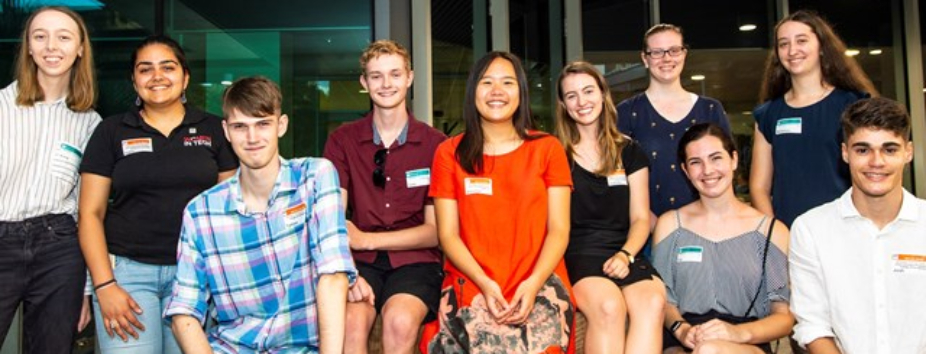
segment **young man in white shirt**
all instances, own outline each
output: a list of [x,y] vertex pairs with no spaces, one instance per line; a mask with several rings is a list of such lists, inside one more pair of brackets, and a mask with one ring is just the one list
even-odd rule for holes
[[902,188],[904,167],[912,160],[913,148],[910,139],[910,118],[902,106],[887,98],[873,98],[860,101],[848,107],[842,117],[845,138],[842,147],[842,158],[849,164],[852,186],[841,198],[811,210],[797,218],[792,227],[789,262],[792,287],[791,311],[797,316],[794,338],[812,354],[825,353],[926,353],[926,225],[926,201],[917,198]]

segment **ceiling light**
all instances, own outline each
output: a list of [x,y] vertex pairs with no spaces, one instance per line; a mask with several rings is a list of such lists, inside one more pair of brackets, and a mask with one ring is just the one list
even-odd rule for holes
[[869,51],[870,56],[871,55],[879,55],[883,53],[884,52],[880,49],[873,49]]
[[746,32],[755,30],[758,27],[754,24],[744,24],[739,27],[739,30],[743,32]]
[[221,81],[221,84],[225,86],[229,86],[232,85],[232,81],[228,80],[225,80]]
[[741,114],[746,115],[752,115],[752,112],[750,111],[742,111]]
[[856,56],[860,54],[860,51],[857,49],[848,49],[845,51],[845,55],[851,57]]
[[701,81],[705,79],[705,76],[703,75],[693,75],[692,77],[691,75],[691,80],[697,81]]

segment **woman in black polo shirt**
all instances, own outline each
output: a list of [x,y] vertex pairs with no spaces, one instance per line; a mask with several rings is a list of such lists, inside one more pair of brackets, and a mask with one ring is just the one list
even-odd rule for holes
[[136,109],[105,119],[90,138],[80,169],[82,179],[80,199],[79,234],[82,248],[94,285],[95,319],[98,333],[108,333],[98,339],[103,353],[181,353],[167,323],[161,320],[162,307],[171,294],[176,264],[176,253],[183,208],[190,199],[233,174],[238,163],[224,136],[220,118],[186,105],[185,91],[190,75],[183,51],[173,39],[153,35],[140,44],[132,56],[132,81],[137,94]]

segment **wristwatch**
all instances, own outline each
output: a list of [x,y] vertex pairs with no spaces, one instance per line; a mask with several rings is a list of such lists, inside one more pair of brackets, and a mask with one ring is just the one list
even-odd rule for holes
[[633,255],[628,251],[624,249],[621,249],[617,252],[625,254],[628,259],[629,263],[629,264],[633,264],[635,261],[635,259]]

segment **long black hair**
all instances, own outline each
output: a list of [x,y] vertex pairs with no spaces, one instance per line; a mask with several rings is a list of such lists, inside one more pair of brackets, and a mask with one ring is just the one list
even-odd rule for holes
[[520,59],[513,54],[506,52],[493,51],[480,58],[472,67],[468,78],[464,104],[463,118],[465,125],[465,131],[455,152],[455,157],[465,171],[471,174],[477,174],[482,173],[484,165],[483,156],[483,149],[485,140],[481,125],[482,119],[476,107],[476,88],[491,63],[497,59],[508,60],[514,68],[519,88],[519,105],[512,119],[514,127],[519,137],[524,140],[531,140],[546,134],[533,134],[528,131],[532,128],[532,124],[528,93],[529,89],[526,75]]

